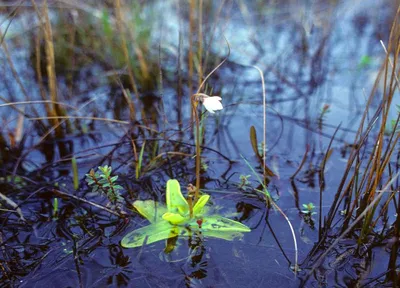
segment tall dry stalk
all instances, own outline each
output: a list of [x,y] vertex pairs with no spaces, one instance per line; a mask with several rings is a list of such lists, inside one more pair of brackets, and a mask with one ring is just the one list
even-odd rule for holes
[[[188,62],[188,68],[189,72],[188,79],[188,85],[189,95],[192,95],[193,91],[193,80],[192,82],[194,72],[193,61],[194,61],[193,57],[194,43],[195,23],[195,0],[190,0],[189,15],[189,41]],[[191,101],[191,122],[193,122],[194,113],[194,109],[197,109],[197,105],[196,101]]]
[[[0,39],[4,39],[1,43],[1,47],[2,47],[8,64],[12,74],[17,83],[20,88],[23,95],[26,101],[30,101],[31,100],[22,80],[19,76],[17,71],[15,67],[11,56],[9,52],[7,44],[4,40],[5,34],[4,36],[1,30],[0,31]],[[25,113],[26,112],[11,104],[10,107],[16,111],[20,114],[25,116],[26,118],[27,114]],[[7,99],[1,96],[0,95],[0,99],[4,101],[6,103],[12,103]],[[32,108],[33,113],[37,116],[39,115],[36,109]],[[41,121],[40,123],[43,128],[43,124]]]
[[198,85],[201,85],[203,74],[202,66],[203,66],[202,60],[203,48],[203,28],[202,30],[203,22],[202,24],[203,18],[203,0],[199,0],[198,7],[199,5],[198,12],[199,13],[198,20],[198,52],[197,54],[199,66],[198,67]]
[[[372,249],[371,243],[380,242],[383,238],[394,237],[396,244],[392,245],[387,274],[387,280],[391,280],[396,283],[395,272],[398,254],[399,225],[400,219],[398,215],[392,225],[394,229],[390,229],[385,225],[380,233],[376,233],[375,228],[380,221],[385,223],[392,201],[397,213],[399,212],[399,204],[400,198],[399,194],[392,185],[399,173],[392,173],[390,163],[393,159],[393,154],[399,143],[400,137],[399,126],[400,114],[396,120],[393,129],[388,133],[386,123],[390,123],[389,112],[394,106],[395,95],[399,93],[400,83],[397,76],[400,70],[397,66],[397,61],[400,51],[400,39],[394,37],[400,29],[397,19],[400,14],[400,6],[391,29],[388,46],[388,50],[383,44],[386,58],[367,101],[365,109],[348,159],[346,168],[339,185],[333,202],[328,214],[325,219],[319,241],[310,253],[308,257],[321,254],[312,260],[314,264],[308,276],[320,265],[325,257],[342,239],[355,234],[358,245],[357,254],[364,249]],[[334,234],[332,223],[336,220],[339,209],[345,218],[341,222],[341,228],[339,234]],[[371,103],[378,101],[380,103],[373,113],[368,121],[368,116],[372,109]],[[326,249],[327,243],[332,237],[336,240]],[[383,81],[383,91],[378,90],[380,81]],[[379,94],[383,94],[380,99],[376,99]],[[374,137],[372,131],[376,132]]]
[[[49,117],[54,117],[49,120],[52,126],[56,127],[55,130],[55,134],[57,138],[63,138],[65,133],[63,129],[60,125],[59,121],[56,117],[66,117],[66,113],[64,109],[56,103],[60,101],[59,100],[57,88],[57,82],[55,64],[54,49],[53,40],[53,36],[51,24],[49,17],[49,13],[48,9],[47,0],[44,0],[42,4],[42,11],[40,11],[34,0],[31,0],[32,5],[36,12],[38,16],[41,26],[43,33],[45,46],[46,64],[46,69],[48,80],[48,86],[50,97],[51,103],[52,103],[51,107],[47,112]],[[70,126],[69,121],[66,121],[67,130],[70,130]],[[37,58],[40,53],[40,49],[36,49],[36,53],[38,51]]]
[[[131,88],[135,95],[138,104],[140,102],[139,93],[133,71],[129,55],[128,49],[123,22],[123,18],[121,10],[121,4],[120,0],[116,0],[115,3],[116,20],[116,25],[119,36],[121,43],[121,47],[125,61],[127,65],[128,74],[129,78],[129,82],[131,86]],[[130,119],[136,119],[136,111],[132,102],[129,106],[130,108],[130,114],[131,112]],[[145,116],[143,113],[142,117],[144,118]]]

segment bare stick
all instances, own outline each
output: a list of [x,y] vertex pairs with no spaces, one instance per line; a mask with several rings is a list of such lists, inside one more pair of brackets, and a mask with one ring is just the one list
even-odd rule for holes
[[64,103],[55,101],[47,100],[35,100],[33,101],[23,101],[4,103],[6,104],[0,104],[0,107],[10,106],[28,104],[36,104],[49,103],[61,105],[71,108],[75,110],[77,110],[77,108],[71,105]]
[[98,204],[82,198],[66,193],[56,189],[53,189],[52,191],[57,194],[61,194],[61,195],[75,199],[85,203],[93,206],[97,208],[101,209],[119,217],[123,218],[126,217],[122,214],[120,214],[108,208]]
[[34,120],[53,119],[83,119],[92,120],[103,121],[121,124],[129,125],[130,123],[127,121],[118,120],[109,118],[92,117],[80,116],[51,116],[49,117],[36,117],[28,118],[28,120]]
[[16,212],[20,217],[20,219],[26,222],[26,220],[24,218],[21,210],[15,202],[0,192],[0,199],[4,200],[4,201],[15,209],[16,210],[11,212]]

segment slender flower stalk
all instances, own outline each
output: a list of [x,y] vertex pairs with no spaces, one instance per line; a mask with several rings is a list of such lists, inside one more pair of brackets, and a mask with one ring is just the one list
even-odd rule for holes
[[[196,187],[194,195],[194,204],[196,203],[199,197],[200,181],[201,152],[200,143],[200,121],[197,108],[197,105],[192,105],[193,109],[193,114],[195,118],[196,124]],[[202,102],[206,110],[213,114],[214,114],[216,110],[222,110],[223,107],[221,102],[222,98],[218,96],[210,96],[204,93],[197,93],[193,95],[192,101]]]
[[196,123],[196,187],[194,195],[194,201],[192,202],[196,203],[198,199],[199,195],[200,183],[200,174],[201,158],[200,138],[200,124],[198,112],[197,107],[197,105],[192,105],[195,119]]
[[[199,197],[200,183],[200,167],[201,163],[200,158],[201,157],[200,144],[199,142],[200,138],[199,126],[200,126],[198,114],[197,109],[197,105],[195,105],[195,101],[199,101],[198,96],[203,96],[211,97],[200,92],[204,85],[211,75],[225,63],[228,58],[230,54],[230,49],[228,41],[225,38],[228,48],[228,53],[227,57],[212,70],[203,80],[199,86],[197,92],[191,96],[193,111],[192,115],[194,115],[196,119],[196,129],[197,127],[196,136],[196,189],[194,199],[194,203],[195,205]],[[221,107],[217,106],[218,109],[212,109],[215,110],[220,110],[223,108],[221,103]]]

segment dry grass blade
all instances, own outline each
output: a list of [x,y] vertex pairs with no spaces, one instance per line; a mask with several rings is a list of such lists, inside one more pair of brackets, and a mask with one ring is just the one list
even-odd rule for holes
[[314,273],[315,269],[321,265],[323,260],[336,245],[350,232],[367,214],[370,210],[372,210],[377,203],[379,203],[380,200],[385,193],[390,187],[395,180],[399,175],[400,171],[399,172],[395,174],[382,190],[382,192],[378,192],[378,195],[366,208],[352,223],[340,236],[336,238],[334,242],[330,245],[328,249],[326,249],[322,255],[318,257],[309,273],[308,273],[305,283],[309,277]]
[[101,205],[85,199],[78,197],[74,195],[69,194],[56,189],[52,189],[53,193],[72,198],[90,205],[103,210],[109,213],[122,218],[125,218],[125,214],[121,214],[114,211],[108,208]]
[[307,159],[308,154],[310,147],[309,145],[306,145],[306,150],[304,154],[300,164],[296,171],[294,173],[290,178],[292,181],[296,176],[301,170],[305,163]]
[[[53,126],[40,138],[39,143],[41,143],[45,139],[56,129],[66,121],[68,120],[67,118],[63,120],[58,122],[58,123]],[[80,111],[81,110],[88,105],[94,101],[95,101],[96,98],[89,100],[84,103],[79,109],[76,109],[76,111]]]
[[34,120],[53,119],[83,119],[90,120],[103,121],[112,123],[116,123],[121,124],[128,125],[131,123],[127,121],[118,120],[110,118],[93,117],[77,116],[52,116],[50,117],[36,117],[28,118],[28,120]]
[[[15,67],[5,41],[1,43],[7,62],[10,68],[14,78],[16,81],[20,89],[26,100],[27,101],[29,101],[29,95],[25,88],[21,79]],[[23,115],[27,116],[23,111],[11,104],[11,106],[14,110]],[[4,97],[0,96],[0,99],[9,104],[9,100],[5,99]],[[36,110],[32,109],[35,115],[39,115]],[[0,38],[2,35],[2,33],[0,29]]]
[[254,153],[258,156],[260,156],[258,149],[258,144],[256,131],[254,126],[251,126],[250,129],[250,139],[251,143]]
[[[42,11],[39,11],[35,1],[31,0],[32,5],[41,23],[41,27],[44,35],[45,45],[46,65],[46,69],[48,80],[48,86],[50,97],[51,103],[53,104],[51,110],[49,107],[47,111],[49,117],[62,116],[66,116],[65,110],[57,104],[58,100],[57,85],[57,80],[55,66],[55,59],[53,38],[53,34],[51,24],[49,17],[49,13],[48,9],[47,0],[43,0]],[[64,132],[62,128],[59,123],[60,122],[58,118],[49,118],[52,126],[55,126],[55,133],[57,138],[63,138]],[[70,130],[70,126],[68,121],[66,121],[67,130]],[[42,97],[45,97],[42,90]],[[36,68],[39,69],[38,65]]]
[[320,190],[319,205],[319,240],[321,240],[322,236],[322,203],[323,193],[322,193],[325,189],[325,166],[333,151],[331,148],[333,141],[334,140],[336,135],[339,130],[341,125],[339,125],[332,136],[328,146],[327,148],[327,152],[326,152],[319,171],[319,186]]
[[0,199],[4,200],[6,203],[15,209],[16,210],[12,212],[16,212],[20,217],[20,219],[26,222],[26,221],[23,215],[22,211],[16,203],[12,200],[0,192]]
[[15,128],[15,135],[14,137],[15,145],[21,141],[23,137],[24,118],[24,116],[20,114],[19,113],[17,120],[17,124]]
[[[263,102],[263,137],[262,148],[263,154],[262,152],[263,162],[263,167],[265,167],[266,167],[266,94],[264,76],[262,71],[259,67],[254,65],[253,67],[259,72],[261,79],[262,88]],[[265,168],[263,170],[264,181],[266,181],[266,172]]]
[[77,110],[77,108],[76,107],[66,103],[49,100],[34,100],[30,101],[26,101],[10,102],[4,104],[0,104],[0,107],[14,106],[16,105],[35,104],[44,104],[48,103],[60,105],[68,107],[74,109],[72,110]]

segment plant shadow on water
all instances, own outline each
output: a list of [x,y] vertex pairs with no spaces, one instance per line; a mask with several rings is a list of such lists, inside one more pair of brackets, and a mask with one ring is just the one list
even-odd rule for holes
[[[399,287],[400,202],[398,172],[400,167],[398,73],[397,63],[400,31],[396,1],[186,1],[34,1],[0,2],[1,77],[0,92],[2,125],[0,135],[0,287],[383,287]],[[183,193],[175,193],[173,202],[166,191],[171,183],[180,183]],[[155,207],[163,207],[159,215]]]

